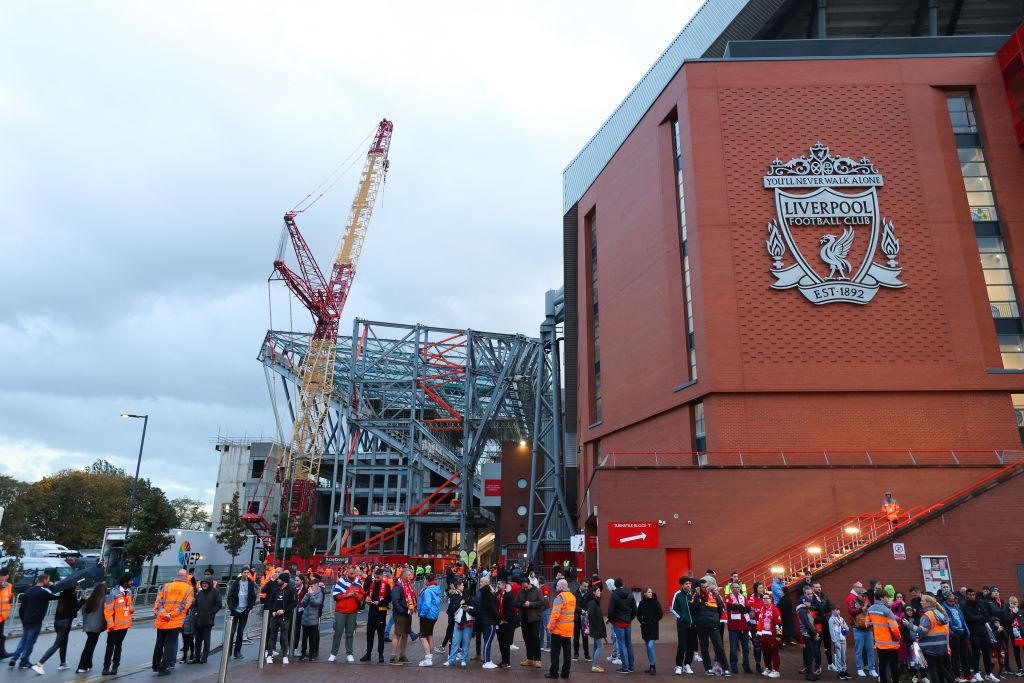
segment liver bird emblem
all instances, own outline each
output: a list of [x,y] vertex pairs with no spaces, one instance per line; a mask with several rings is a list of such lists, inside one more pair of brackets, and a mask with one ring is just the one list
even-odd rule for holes
[[838,279],[845,280],[849,279],[847,275],[851,269],[850,263],[846,258],[849,254],[854,238],[854,229],[847,227],[839,238],[831,234],[823,235],[820,240],[820,244],[824,245],[820,251],[820,256],[824,263],[831,268],[827,279],[835,279],[838,271]]

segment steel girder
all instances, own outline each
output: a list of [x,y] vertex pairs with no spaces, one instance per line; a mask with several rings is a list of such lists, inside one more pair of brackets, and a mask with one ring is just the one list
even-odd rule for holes
[[[527,337],[447,328],[355,320],[352,336],[338,338],[332,398],[341,413],[347,437],[341,441],[347,451],[351,439],[356,446],[340,456],[344,464],[340,482],[331,486],[332,510],[339,510],[338,523],[350,529],[395,519],[406,522],[405,553],[417,550],[421,524],[450,523],[452,515],[394,516],[351,514],[350,492],[357,476],[379,473],[384,464],[389,472],[405,472],[403,495],[408,509],[424,498],[434,482],[459,474],[461,508],[458,520],[462,547],[472,546],[469,537],[477,523],[492,521],[494,516],[476,508],[482,491],[475,473],[484,454],[498,451],[495,443],[533,438],[537,370],[543,359],[539,340]],[[297,372],[309,343],[309,334],[270,331],[260,352],[260,362],[292,385],[299,381]]]
[[574,530],[574,519],[570,514],[564,495],[564,448],[562,407],[561,366],[556,325],[564,320],[563,293],[559,290],[546,293],[546,315],[540,329],[542,358],[536,367],[536,387],[534,411],[534,438],[532,447],[530,493],[527,526],[527,556],[537,562],[539,548],[546,543],[568,541]]

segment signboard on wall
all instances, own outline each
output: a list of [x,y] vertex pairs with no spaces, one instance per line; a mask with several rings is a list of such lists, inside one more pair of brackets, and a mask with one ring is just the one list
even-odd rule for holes
[[921,556],[921,563],[924,586],[924,591],[936,594],[942,582],[948,582],[952,588],[952,582],[949,559],[948,556]]
[[905,543],[897,542],[892,544],[894,560],[906,560],[907,558]]
[[483,496],[481,500],[481,505],[488,507],[499,507],[502,503],[502,475],[500,463],[488,463],[481,466],[479,479],[482,483],[483,491]]
[[585,534],[578,534],[570,537],[570,552],[585,552]]
[[649,548],[658,548],[658,530],[656,522],[610,522],[608,526],[609,548],[616,549]]

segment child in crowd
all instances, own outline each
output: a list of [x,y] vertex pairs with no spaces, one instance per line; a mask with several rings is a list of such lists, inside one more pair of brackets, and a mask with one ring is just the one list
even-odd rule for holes
[[847,680],[851,678],[847,668],[846,658],[848,626],[841,614],[840,606],[835,605],[828,621],[828,626],[833,648],[833,663],[839,680]]

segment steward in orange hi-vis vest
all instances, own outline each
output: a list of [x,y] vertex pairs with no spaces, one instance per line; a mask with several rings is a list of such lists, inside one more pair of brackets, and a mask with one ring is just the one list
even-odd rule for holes
[[179,576],[170,582],[166,583],[159,592],[154,603],[155,627],[159,629],[178,629],[182,628],[185,616],[192,605],[194,600],[194,593],[193,588],[187,579]]
[[116,631],[131,628],[134,613],[133,598],[130,590],[118,587],[107,595],[104,605],[104,617],[107,624],[107,631]]
[[548,629],[552,634],[572,639],[574,626],[576,601],[575,596],[570,592],[566,591],[558,594],[555,598],[553,603],[549,620]]

